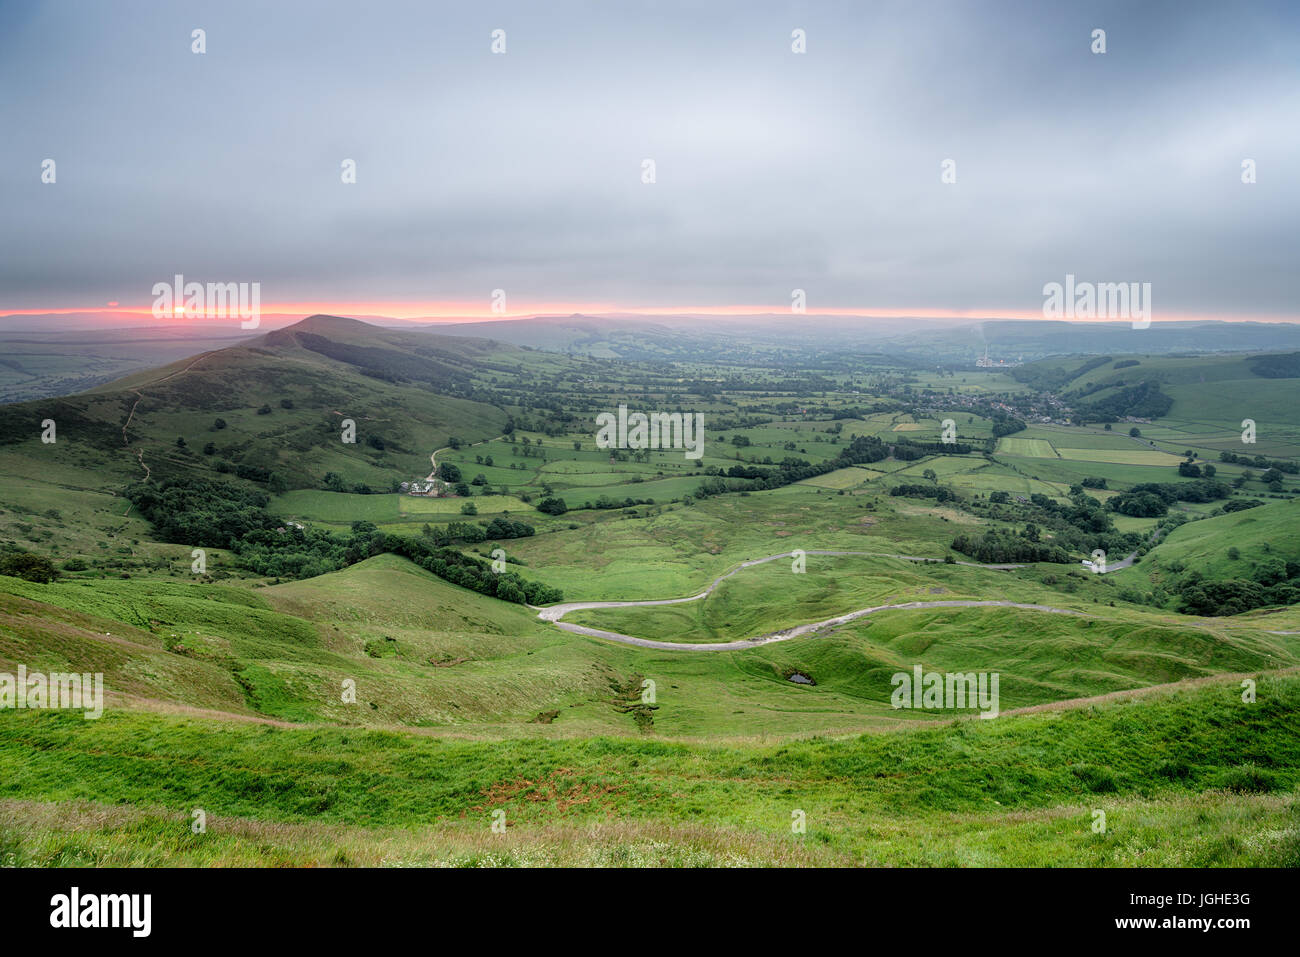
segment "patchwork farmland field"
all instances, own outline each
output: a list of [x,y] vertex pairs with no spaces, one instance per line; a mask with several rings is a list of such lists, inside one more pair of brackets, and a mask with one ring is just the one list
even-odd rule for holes
[[1046,458],[1057,457],[1057,453],[1049,441],[1042,439],[1004,437],[998,440],[997,451],[1009,455]]
[[1164,452],[1135,449],[1082,449],[1060,448],[1056,450],[1060,457],[1071,460],[1087,462],[1101,462],[1121,464],[1176,467],[1181,458]]

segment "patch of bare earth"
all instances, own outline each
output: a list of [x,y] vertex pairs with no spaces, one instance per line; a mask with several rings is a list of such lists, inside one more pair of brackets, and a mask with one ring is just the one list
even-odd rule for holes
[[565,779],[573,775],[573,770],[568,768],[554,769],[547,777],[533,780],[521,777],[508,781],[501,781],[481,791],[485,799],[483,804],[474,806],[473,810],[486,811],[492,808],[524,801],[536,804],[550,804],[559,812],[564,813],[576,807],[597,802],[608,808],[614,808],[614,802],[602,799],[621,793],[625,789],[613,784],[596,785],[586,782],[570,782]]

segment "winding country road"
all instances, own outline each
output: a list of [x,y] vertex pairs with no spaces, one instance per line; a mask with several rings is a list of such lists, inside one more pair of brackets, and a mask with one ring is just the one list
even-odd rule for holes
[[[439,452],[447,451],[451,449],[451,445],[435,450],[430,457],[432,466],[432,470],[425,481],[432,481],[437,478],[437,473],[438,467],[436,457]],[[469,443],[467,447],[470,448],[477,446],[485,445],[490,442],[501,440],[507,438],[504,434],[494,438],[486,439],[473,443]]]
[[437,477],[437,472],[438,466],[436,460],[436,456],[439,452],[448,450],[450,446],[433,451],[430,457],[431,459],[432,469],[429,475],[427,476],[426,481],[434,481]]
[[[914,609],[968,607],[1006,607],[1083,617],[1093,617],[1081,612],[1042,605],[1001,600],[955,600],[921,601],[875,606],[760,636],[727,642],[707,643],[691,643],[656,641],[571,623],[559,620],[571,612],[588,609],[638,607],[680,604],[705,599],[723,581],[745,568],[793,556],[792,551],[759,559],[746,561],[716,579],[702,592],[689,597],[657,600],[569,602],[546,607],[530,606],[538,610],[538,618],[569,632],[645,648],[676,651],[712,651],[741,650],[800,637],[882,611]],[[882,557],[916,561],[936,561],[914,556],[855,551],[805,551],[806,555]],[[968,562],[956,562],[961,565],[1002,570],[1024,567],[1020,565],[984,565]]]

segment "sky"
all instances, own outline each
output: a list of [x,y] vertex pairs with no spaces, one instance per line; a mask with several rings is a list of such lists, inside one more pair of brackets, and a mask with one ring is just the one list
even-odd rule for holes
[[[0,313],[150,309],[157,282],[259,282],[264,312],[492,317],[493,290],[504,313],[788,312],[793,290],[803,289],[810,314],[1041,317],[1047,282],[1151,282],[1153,318],[1300,319],[1295,283],[1300,250],[1300,4],[956,2],[384,2],[0,2]],[[1093,53],[1093,30],[1105,29],[1106,53]],[[1256,183],[1241,182],[1244,159],[1255,161]],[[793,30],[805,31],[806,53],[792,52]],[[192,30],[204,29],[205,53],[193,53]],[[356,162],[356,183],[343,183],[344,160]],[[55,182],[41,182],[46,159],[55,160]],[[504,30],[505,53],[492,52],[494,30]],[[944,160],[953,160],[956,182],[942,182]],[[654,160],[654,183],[644,182],[644,160]]]

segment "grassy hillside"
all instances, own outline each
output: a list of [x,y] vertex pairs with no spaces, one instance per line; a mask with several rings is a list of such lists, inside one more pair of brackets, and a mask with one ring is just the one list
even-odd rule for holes
[[[0,725],[0,849],[14,863],[246,863],[254,847],[264,863],[699,863],[1256,865],[1300,865],[1300,833],[1293,790],[1300,781],[1300,740],[1292,733],[1300,682],[1293,674],[1262,679],[1256,704],[1244,704],[1234,680],[1065,711],[958,722],[906,733],[713,746],[646,740],[475,742],[352,730],[289,730],[143,713],[114,713],[95,723],[58,713],[20,713]],[[207,834],[190,834],[189,813],[195,807],[209,814]],[[506,835],[489,830],[495,812],[505,815]],[[1095,811],[1106,813],[1105,833],[1094,832]],[[89,818],[98,822],[93,841],[82,829]],[[795,833],[790,822],[802,815],[807,833]]]
[[[427,473],[430,453],[454,434],[471,440],[500,434],[508,413],[474,396],[474,375],[505,365],[514,349],[485,341],[386,332],[353,320],[314,317],[239,345],[198,355],[159,369],[139,373],[79,395],[0,407],[0,474],[25,474],[31,461],[48,476],[88,470],[123,481],[185,473],[215,476],[223,466],[231,474],[241,466],[272,471],[289,487],[319,487],[325,472],[336,471],[346,482],[381,485]],[[42,443],[40,423],[49,417],[57,424],[56,443]],[[356,422],[356,443],[342,441],[342,420]]]
[[[886,612],[820,634],[748,650],[701,653],[650,650],[567,633],[537,619],[531,610],[455,587],[392,555],[382,555],[332,574],[261,589],[171,581],[82,579],[43,585],[0,576],[0,669],[101,671],[118,707],[170,710],[193,708],[299,723],[442,729],[468,735],[557,736],[654,733],[708,737],[844,731],[944,719],[951,713],[891,709],[891,676],[919,664],[929,670],[994,671],[1001,674],[1001,707],[1007,709],[1233,671],[1287,667],[1300,660],[1300,639],[1241,621],[1186,626],[1170,616],[1098,604],[1088,590],[1051,594],[1031,576],[937,564],[810,556],[810,572],[792,576],[786,560],[743,570],[723,583],[710,599],[685,605],[579,612],[568,619],[647,637],[702,641],[742,637],[882,603],[989,596],[1077,609],[1076,616],[987,606]],[[656,682],[658,699],[648,712],[626,707],[645,677]],[[786,680],[792,670],[812,677],[814,687]],[[355,682],[356,703],[343,700],[344,681]]]
[[[1143,383],[1155,384],[1173,403],[1156,428],[1142,430],[1145,436],[1177,454],[1189,447],[1204,450],[1212,460],[1220,450],[1285,457],[1300,455],[1300,431],[1293,418],[1297,385],[1294,362],[1287,363],[1285,356],[1235,355],[1164,356],[1118,355],[1100,363],[1100,357],[1041,361],[1016,371],[1022,380],[1038,386],[1057,389],[1072,403],[1094,405],[1112,400]],[[1253,419],[1258,427],[1257,448],[1242,446],[1242,419]]]
[[1269,503],[1259,507],[1212,517],[1184,525],[1172,531],[1142,564],[1115,574],[1118,583],[1151,587],[1174,576],[1195,570],[1208,579],[1252,578],[1262,562],[1273,560],[1300,562],[1300,538],[1295,534],[1300,520],[1300,503],[1291,500]]
[[[40,585],[0,576],[0,669],[12,672],[20,661],[32,669],[103,671],[107,688],[133,707],[184,705],[292,721],[394,726],[523,724],[542,711],[577,700],[589,703],[607,695],[611,670],[599,657],[580,654],[566,636],[536,620],[527,609],[452,586],[395,556],[383,555],[338,573],[296,583],[256,590],[176,582],[83,580]],[[617,731],[620,717],[611,708],[593,706],[595,727]],[[344,679],[356,682],[357,704],[344,704],[341,693]]]

